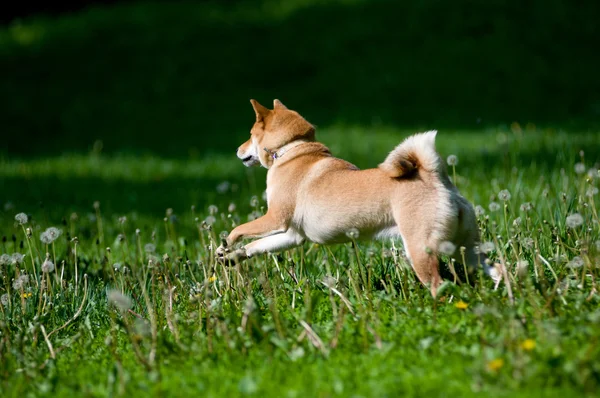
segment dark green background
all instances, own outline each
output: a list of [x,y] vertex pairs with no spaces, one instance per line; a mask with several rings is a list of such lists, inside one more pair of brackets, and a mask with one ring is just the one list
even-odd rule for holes
[[597,127],[600,114],[600,64],[599,37],[600,3],[596,1],[383,1],[293,1],[285,2],[262,1],[180,2],[130,2],[113,5],[98,5],[75,12],[46,17],[33,15],[0,28],[0,104],[1,152],[12,157],[90,150],[99,139],[105,152],[149,153],[170,157],[200,156],[209,152],[233,151],[254,120],[248,100],[253,97],[269,105],[277,97],[319,126],[345,125],[478,130],[515,121],[588,131]]

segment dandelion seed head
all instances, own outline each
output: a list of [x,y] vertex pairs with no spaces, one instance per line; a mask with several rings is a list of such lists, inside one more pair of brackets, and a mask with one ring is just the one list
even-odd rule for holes
[[491,212],[495,212],[499,210],[500,210],[501,206],[496,202],[491,202],[489,205],[489,209]]
[[328,275],[323,278],[323,283],[329,288],[335,288],[337,281],[334,277]]
[[118,220],[119,224],[123,225],[124,224],[126,223],[127,219],[127,217],[125,216],[120,216]]
[[0,302],[4,307],[8,306],[9,302],[9,295],[6,293],[1,296],[0,297]]
[[44,244],[51,244],[62,234],[62,230],[59,229],[55,227],[51,227],[47,229],[41,234],[40,239]]
[[29,276],[25,274],[23,274],[14,280],[12,285],[14,290],[19,290],[26,286],[29,282]]
[[218,213],[218,207],[215,205],[210,205],[208,208],[209,213],[210,215],[214,215]]
[[447,157],[447,164],[450,166],[454,166],[458,165],[458,157],[455,155],[452,154]]
[[231,184],[227,181],[223,181],[217,185],[216,189],[218,193],[223,194],[230,190],[230,186]]
[[250,202],[250,206],[255,208],[259,206],[259,200],[257,196],[252,196]]
[[534,247],[535,241],[530,237],[524,237],[521,243],[524,247],[528,249],[532,249]]
[[107,296],[109,304],[113,305],[122,312],[124,312],[131,308],[132,304],[132,299],[125,295],[121,291],[114,289],[108,290]]
[[11,256],[7,254],[2,254],[0,257],[0,266],[7,265],[11,263]]
[[520,226],[522,221],[521,217],[518,217],[513,220],[513,226],[518,227]]
[[587,173],[588,177],[592,179],[594,179],[600,177],[600,170],[596,168],[590,168]]
[[581,268],[584,264],[584,260],[579,256],[575,256],[577,257],[573,257],[567,264],[567,267],[572,268]]
[[100,206],[100,202],[98,201],[94,201],[93,203],[93,207],[95,210],[99,210]]
[[12,265],[19,265],[22,263],[25,256],[24,254],[18,253],[14,253],[11,257],[10,261]]
[[347,232],[346,230],[346,236],[352,240],[354,240],[358,238],[360,234],[359,230],[358,229],[353,227],[354,228],[350,228]]
[[439,244],[438,250],[441,254],[451,256],[456,251],[456,247],[452,242],[446,241],[444,241]]
[[503,190],[502,190],[498,193],[498,197],[500,200],[505,202],[510,200],[511,199],[511,195],[509,191],[505,189]]
[[474,208],[476,216],[482,216],[484,215],[486,211],[485,210],[482,206],[478,205]]
[[147,253],[154,253],[156,251],[156,247],[155,245],[151,243],[148,243],[144,245],[144,251]]
[[15,220],[20,224],[22,225],[27,223],[28,221],[28,216],[24,213],[19,213],[15,216]]
[[532,210],[532,204],[529,202],[525,202],[520,205],[520,210],[523,212],[528,212]]
[[592,197],[598,194],[599,190],[597,187],[589,187],[586,191],[586,196],[591,197]]
[[574,167],[576,175],[577,174],[582,174],[586,172],[586,165],[580,162],[578,163],[576,163]]
[[214,216],[210,215],[209,216],[208,215],[204,221],[207,224],[212,226],[216,221],[216,218]]
[[493,242],[483,242],[479,247],[479,252],[482,253],[487,254],[491,252],[495,249],[495,246]]
[[528,270],[529,264],[530,263],[526,260],[518,260],[516,264],[516,268],[518,275],[522,277],[526,275]]
[[42,265],[41,268],[43,273],[49,273],[54,271],[55,267],[54,263],[48,259],[46,259]]
[[584,221],[583,217],[579,213],[575,213],[570,215],[566,218],[566,223],[569,228],[574,228],[578,227],[582,225]]
[[230,203],[228,207],[228,212],[231,213],[235,212],[236,208],[236,205],[234,203]]

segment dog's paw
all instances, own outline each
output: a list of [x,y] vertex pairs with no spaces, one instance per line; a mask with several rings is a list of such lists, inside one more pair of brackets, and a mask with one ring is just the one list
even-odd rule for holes
[[234,265],[239,263],[243,261],[248,258],[245,248],[241,248],[231,251],[225,249],[224,254],[221,250],[222,255],[220,257],[217,253],[217,261],[222,264],[229,265]]
[[218,259],[220,258],[224,258],[229,252],[230,254],[230,249],[227,247],[223,245],[221,245],[216,249],[215,254]]

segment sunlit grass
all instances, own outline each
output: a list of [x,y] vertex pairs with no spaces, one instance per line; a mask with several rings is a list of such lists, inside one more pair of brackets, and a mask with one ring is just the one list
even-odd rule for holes
[[[13,180],[0,210],[2,267],[0,345],[3,355],[2,388],[12,393],[118,395],[140,392],[158,395],[174,392],[216,395],[258,394],[271,396],[420,394],[469,396],[475,394],[525,396],[532,391],[561,391],[570,396],[595,391],[600,380],[597,364],[600,315],[597,286],[600,257],[598,146],[591,135],[522,129],[518,125],[480,133],[440,132],[438,147],[443,156],[455,155],[456,181],[461,190],[476,205],[485,249],[500,272],[509,276],[497,285],[482,275],[474,288],[446,283],[435,301],[416,280],[398,242],[365,242],[327,247],[309,244],[278,256],[265,255],[233,268],[217,264],[213,256],[222,232],[265,212],[263,170],[246,171],[234,156],[212,156],[205,159],[176,160],[122,155],[69,155],[38,160],[3,159],[0,171],[4,186]],[[324,128],[319,137],[336,152],[363,167],[377,164],[405,133],[384,128],[364,129]],[[95,181],[99,201],[65,203],[67,195],[38,208],[35,197],[23,188],[30,180],[42,185],[46,196],[53,196],[53,183],[76,193],[86,178]],[[117,202],[124,191],[115,189],[114,180],[133,191],[149,183],[153,194],[131,203],[130,211],[107,211],[103,197]],[[193,195],[184,193],[208,178],[212,183]],[[174,195],[168,180],[179,180],[181,196]],[[157,202],[175,204],[157,209]]]

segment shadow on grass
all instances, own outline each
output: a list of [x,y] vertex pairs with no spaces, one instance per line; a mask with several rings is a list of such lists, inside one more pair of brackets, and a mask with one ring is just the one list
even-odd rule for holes
[[600,62],[593,34],[599,2],[584,1],[572,6],[556,3],[513,4],[509,2],[479,3],[463,0],[446,4],[431,0],[418,3],[356,0],[324,4],[316,1],[265,2],[183,2],[137,3],[95,8],[54,19],[35,19],[0,30],[0,74],[11,76],[0,83],[1,150],[13,157],[89,150],[98,139],[106,152],[154,153],[163,156],[200,156],[205,153],[232,151],[250,129],[254,116],[247,99],[256,98],[268,104],[277,97],[318,125],[327,126],[338,124],[370,126],[382,122],[400,128],[474,129],[519,120],[549,125],[595,127],[600,104],[600,80],[595,78]]

